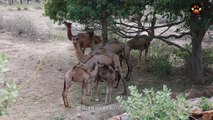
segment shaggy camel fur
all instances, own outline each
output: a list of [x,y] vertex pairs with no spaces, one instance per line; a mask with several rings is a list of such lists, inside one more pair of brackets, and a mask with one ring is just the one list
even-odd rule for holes
[[[96,44],[100,43],[102,40],[100,36],[94,35],[94,32],[90,32],[86,33],[81,33],[77,34],[78,40],[79,38],[80,46],[80,47],[83,52],[83,54],[86,48],[90,48],[92,49],[94,48]],[[72,23],[69,23],[65,21],[63,22],[67,28],[67,35],[69,40],[72,41],[73,36],[72,33],[71,29]]]
[[151,23],[151,26],[149,32],[149,36],[143,35],[136,37],[132,39],[127,42],[127,46],[130,48],[130,52],[132,49],[136,50],[140,50],[139,57],[139,61],[137,67],[140,67],[141,55],[143,50],[145,50],[145,61],[146,59],[146,58],[150,44],[150,43],[153,39],[154,38],[150,36],[154,35],[154,27],[156,22],[156,18],[154,17]]
[[64,78],[64,88],[62,94],[63,99],[65,107],[69,107],[68,101],[67,98],[68,94],[68,90],[72,83],[72,81],[82,83],[82,90],[81,101],[82,105],[83,103],[87,104],[86,93],[86,92],[90,87],[87,86],[90,84],[92,78],[93,78],[97,75],[98,69],[98,63],[96,63],[94,68],[93,71],[89,72],[85,67],[85,66],[80,65],[76,65],[67,72]]

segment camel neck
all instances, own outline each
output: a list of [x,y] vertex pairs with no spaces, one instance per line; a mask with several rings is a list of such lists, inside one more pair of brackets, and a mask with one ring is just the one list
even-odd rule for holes
[[67,28],[67,35],[69,40],[71,41],[72,39],[72,33],[71,28]]
[[81,44],[77,43],[75,44],[74,44],[76,55],[79,61],[82,61],[84,59],[84,55],[81,49],[80,50],[80,45]]

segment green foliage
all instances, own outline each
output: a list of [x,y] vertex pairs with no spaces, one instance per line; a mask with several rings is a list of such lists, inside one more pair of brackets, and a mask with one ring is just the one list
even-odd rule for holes
[[213,30],[213,25],[211,25],[210,27],[209,25],[209,30]]
[[[203,49],[202,52],[202,57],[204,70],[212,69],[210,67],[213,63],[213,51],[209,49]],[[179,49],[173,49],[173,53],[177,58],[178,59],[182,59],[186,61],[184,62],[191,62],[190,56],[186,51],[182,51]],[[186,48],[190,48],[192,46],[186,45]]]
[[202,97],[201,99],[200,106],[199,107],[204,111],[213,110],[213,103],[209,101],[209,99],[205,97]]
[[212,69],[210,67],[213,63],[213,51],[209,49],[203,49],[202,57],[203,61],[204,70]]
[[3,115],[9,114],[7,113],[7,109],[12,102],[15,102],[17,95],[18,97],[18,92],[17,85],[12,81],[7,81],[9,82],[4,81],[4,72],[8,71],[9,70],[6,66],[6,64],[8,61],[5,54],[2,54],[0,57],[0,85],[5,86],[1,89],[0,90],[0,116]]
[[68,18],[66,17],[67,15],[67,9],[69,8],[66,8],[70,5],[67,4],[67,0],[48,0],[45,4],[45,14],[55,21],[63,21],[61,20]]
[[21,9],[21,7],[17,6],[17,10],[20,11]]
[[145,9],[146,4],[152,4],[149,2],[154,0],[143,1],[137,0],[132,1],[124,0],[91,0],[87,1],[83,0],[48,0],[45,4],[45,12],[47,16],[48,16],[55,21],[59,21],[60,22],[65,19],[66,20],[78,21],[78,22],[86,24],[91,24],[95,22],[99,22],[103,19],[107,19],[108,23],[113,23],[114,20],[119,17],[126,18],[127,18],[134,13],[134,14],[138,13],[139,8],[140,10]]
[[189,112],[189,105],[187,100],[183,97],[179,96],[177,100],[172,99],[170,95],[171,95],[171,91],[165,86],[163,86],[163,90],[162,90],[155,92],[151,89],[147,89],[143,90],[143,93],[139,93],[137,88],[134,86],[130,86],[127,88],[129,88],[131,96],[129,96],[127,100],[125,100],[119,96],[115,99],[117,99],[119,103],[130,116],[132,120],[188,120]]
[[[171,74],[172,70],[172,64],[170,58],[171,60],[170,56],[171,58],[171,52],[170,48],[166,47],[164,44],[157,42],[158,46],[152,45],[152,47],[150,49],[151,65],[150,63],[151,71],[152,72],[157,75],[162,76],[168,75]],[[165,52],[162,52],[163,51]]]
[[159,56],[154,58],[153,60],[155,61],[153,65],[151,67],[153,71],[154,74],[162,76],[169,75],[170,75],[172,70],[172,66],[170,62],[169,61],[169,57],[168,55],[166,56]]

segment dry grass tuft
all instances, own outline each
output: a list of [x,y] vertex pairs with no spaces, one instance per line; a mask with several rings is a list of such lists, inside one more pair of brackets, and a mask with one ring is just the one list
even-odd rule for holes
[[27,18],[23,16],[17,16],[13,18],[8,19],[10,18],[4,19],[2,16],[0,19],[0,28],[10,32],[15,32],[19,34],[35,35],[37,33],[36,28],[29,18]]

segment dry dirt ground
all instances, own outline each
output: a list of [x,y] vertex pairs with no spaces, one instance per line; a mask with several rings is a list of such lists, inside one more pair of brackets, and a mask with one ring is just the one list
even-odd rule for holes
[[[91,107],[84,106],[79,104],[80,100],[81,86],[76,83],[70,88],[69,96],[68,99],[72,106],[72,108],[65,108],[62,99],[61,94],[63,86],[63,76],[71,66],[77,63],[77,60],[74,53],[74,49],[72,43],[67,40],[65,27],[54,24],[48,18],[43,16],[43,10],[37,10],[33,9],[17,11],[18,10],[8,10],[8,7],[7,7],[0,5],[0,16],[4,16],[6,18],[11,18],[18,15],[24,17],[30,18],[37,29],[37,31],[41,31],[37,35],[33,36],[22,35],[1,30],[0,37],[0,53],[5,53],[8,55],[10,71],[6,73],[6,79],[16,81],[19,86],[23,85],[28,80],[32,77],[41,58],[45,56],[43,65],[36,78],[29,83],[21,90],[16,103],[12,104],[9,110],[10,115],[1,117],[0,120],[64,120],[62,119],[71,120],[77,119],[86,120],[100,120],[108,118],[108,117],[122,113],[121,108],[117,106],[115,97],[122,93],[122,86],[120,85],[118,90],[114,90],[113,101],[115,103],[103,106],[104,100],[104,96],[105,87],[100,87],[99,102],[91,102]],[[166,84],[170,87],[174,87],[177,84],[182,84],[182,87],[187,86],[191,87],[191,83],[181,83],[180,80],[183,77],[170,77],[175,82],[168,81],[168,83],[160,83],[163,81],[156,81],[157,78],[153,77],[149,74],[142,74],[143,70],[137,70],[128,85],[135,84],[142,88],[153,86],[162,87],[162,84]],[[59,30],[63,35],[56,35]],[[49,37],[50,34],[57,37]],[[77,118],[80,114],[82,118]]]

